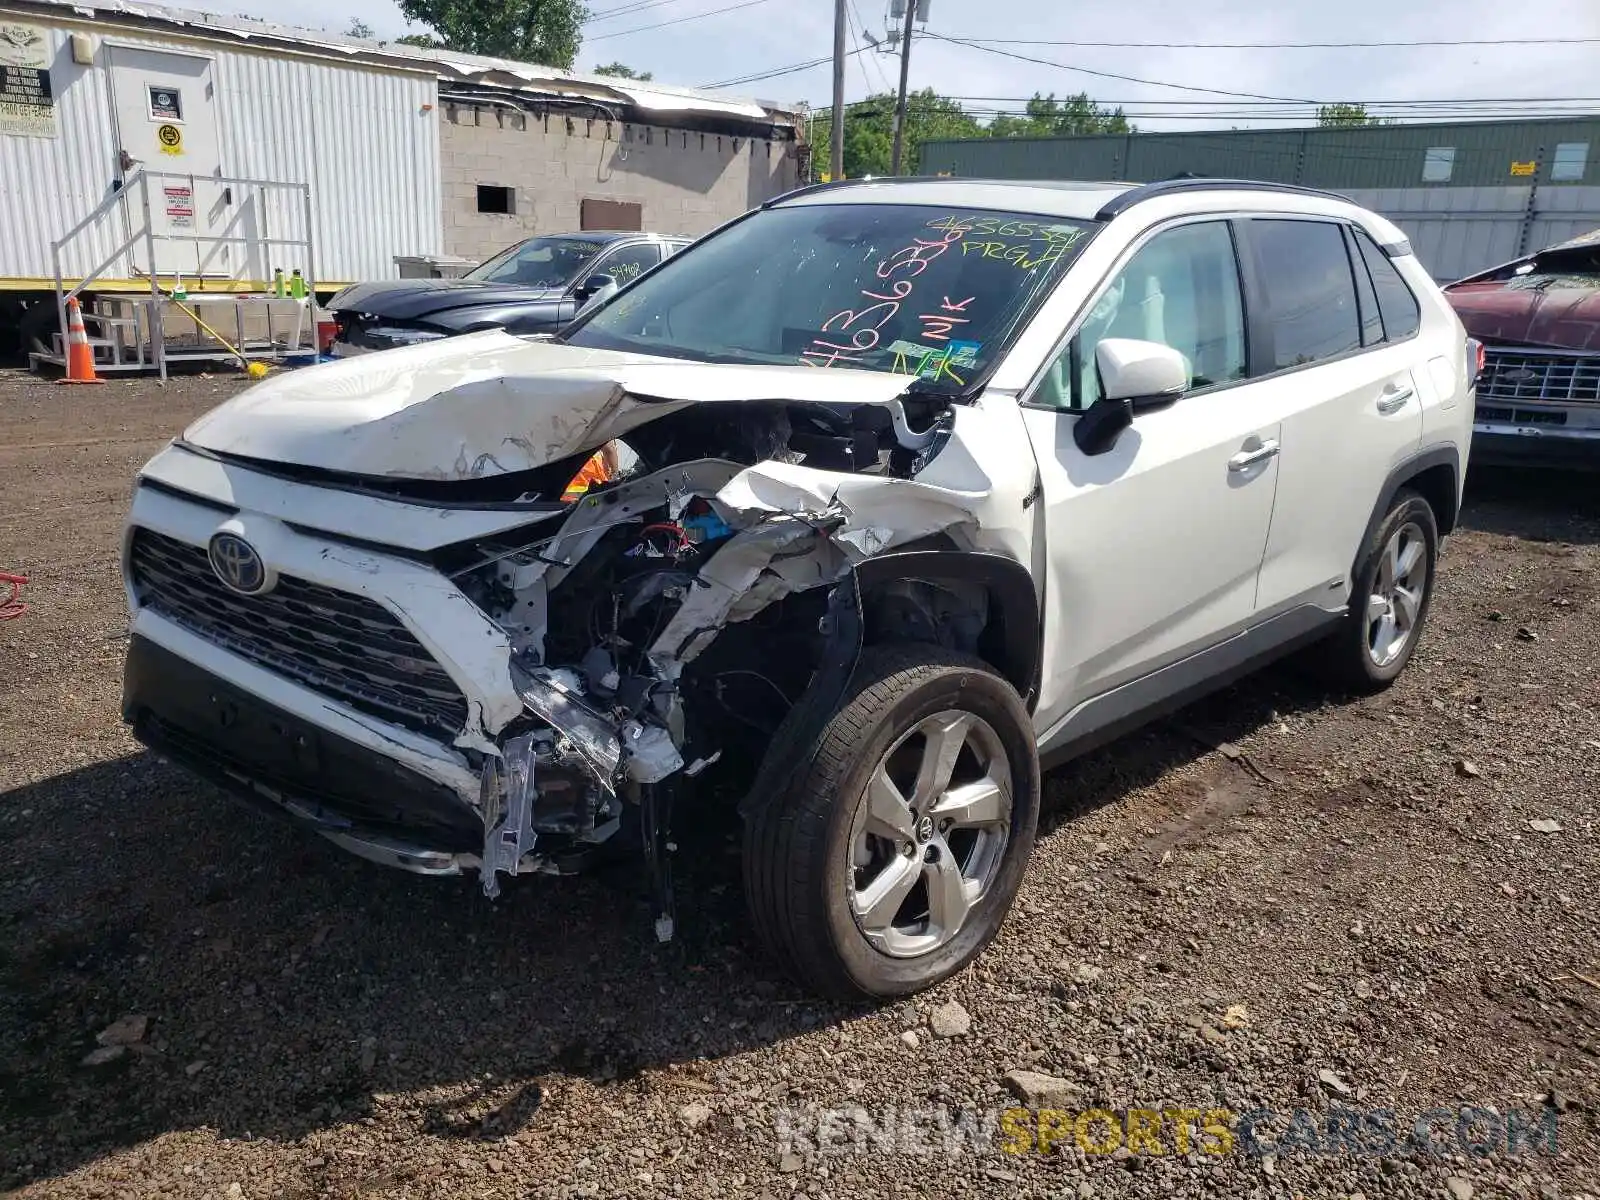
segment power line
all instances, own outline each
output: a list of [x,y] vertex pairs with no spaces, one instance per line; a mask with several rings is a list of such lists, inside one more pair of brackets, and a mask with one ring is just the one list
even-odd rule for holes
[[[825,64],[832,62],[832,54],[808,61],[712,83],[697,85],[702,90],[713,90],[771,79],[813,68]],[[856,49],[847,52],[847,57],[865,52],[872,47],[859,45]],[[831,105],[823,104],[819,109],[827,109]]]
[[942,35],[925,30],[923,36],[1004,57],[1069,71],[1144,85],[1199,93],[1292,103],[1315,104],[1320,102],[1303,98],[1293,98],[1227,90],[1147,79],[1041,59]]
[[592,13],[584,19],[586,24],[622,15],[627,15],[673,3],[677,4],[678,0],[640,0],[640,2],[631,3]]
[[1266,42],[1244,43],[1208,42],[1132,42],[997,38],[987,37],[956,37],[950,34],[950,40],[998,45],[1055,45],[1085,48],[1172,49],[1202,50],[1317,49],[1358,49],[1436,47],[1498,47],[1512,45],[1583,44],[1600,43],[1600,37],[1478,39],[1357,42]]
[[681,24],[747,8],[770,2],[770,0],[743,0],[743,2],[725,7],[640,27],[605,33],[592,37],[586,37],[585,42],[593,42]]

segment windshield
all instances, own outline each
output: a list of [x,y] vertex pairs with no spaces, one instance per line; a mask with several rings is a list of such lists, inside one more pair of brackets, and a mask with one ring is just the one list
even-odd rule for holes
[[715,362],[845,367],[919,375],[931,389],[956,393],[990,373],[1010,339],[1079,253],[1095,223],[971,209],[858,203],[793,205],[762,210],[676,256],[563,336],[572,345],[618,349]]
[[589,240],[552,237],[541,237],[527,240],[511,247],[467,273],[464,279],[541,288],[561,288],[567,286],[603,248],[603,243]]

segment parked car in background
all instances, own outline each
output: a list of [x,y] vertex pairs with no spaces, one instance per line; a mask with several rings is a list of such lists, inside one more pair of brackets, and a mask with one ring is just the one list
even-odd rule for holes
[[415,279],[355,284],[335,294],[328,306],[338,327],[330,350],[338,357],[434,340],[466,332],[500,328],[516,334],[552,332],[576,316],[586,303],[626,284],[690,242],[688,238],[626,232],[585,232],[532,237],[516,244],[456,279]]
[[1600,234],[1598,230],[1451,284],[1444,291],[1470,334],[1485,345],[1484,366],[1478,382],[1473,456],[1482,463],[1535,461],[1600,468]]

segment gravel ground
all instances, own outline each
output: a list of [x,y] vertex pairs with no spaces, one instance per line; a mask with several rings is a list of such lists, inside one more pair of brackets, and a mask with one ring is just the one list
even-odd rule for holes
[[[1576,1196],[1600,1192],[1600,685],[1600,498],[1592,479],[1480,473],[1462,529],[1448,544],[1429,632],[1413,666],[1389,694],[1353,703],[1330,698],[1286,668],[1272,670],[1049,777],[1044,835],[1014,916],[978,966],[917,1001],[876,1009],[817,1005],[780,979],[748,941],[728,828],[712,828],[685,845],[678,944],[655,946],[640,883],[624,870],[576,881],[518,880],[491,906],[469,881],[428,881],[374,868],[239,806],[139,750],[117,720],[124,612],[115,543],[135,468],[171,434],[240,385],[227,377],[67,389],[0,375],[0,568],[32,573],[27,615],[0,625],[0,1184],[27,1196],[1082,1196]],[[1163,1153],[1086,1153],[1070,1131],[1071,1112],[1094,1108],[1272,1111],[1232,1146],[1161,1130]],[[1066,1137],[1050,1152],[1004,1153],[1009,1123],[979,1150],[936,1122],[993,1120],[1019,1089],[1069,1112]],[[1395,1110],[1398,1153],[1335,1152],[1328,1135],[1349,1111]],[[1499,1131],[1499,1153],[1469,1153],[1456,1124],[1462,1105],[1475,1106],[1467,1138]],[[1441,1144],[1408,1145],[1416,1115],[1436,1108]],[[1546,1142],[1509,1153],[1504,1129],[1525,1118]],[[817,1147],[818,1111],[855,1106],[865,1114],[827,1119]],[[1114,1146],[1099,1123],[1085,1140]]]

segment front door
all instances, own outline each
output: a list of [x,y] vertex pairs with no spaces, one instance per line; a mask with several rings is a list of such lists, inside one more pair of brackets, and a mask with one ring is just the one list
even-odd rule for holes
[[[1056,726],[1074,707],[1243,629],[1255,611],[1256,584],[1273,514],[1280,422],[1273,405],[1246,377],[1246,339],[1239,273],[1231,231],[1223,220],[1169,227],[1148,239],[1107,285],[1077,333],[1028,398],[1023,415],[1039,470],[1047,545],[1045,664],[1035,722],[1043,733]],[[1094,348],[1106,336],[1160,342],[1182,351],[1190,366],[1190,391],[1169,408],[1137,417],[1108,453],[1085,456],[1073,442],[1073,424],[1099,394]]]
[[[151,175],[147,181],[150,230],[155,236],[153,269],[159,275],[226,276],[234,274],[230,245],[207,240],[226,235],[232,197],[217,180],[222,174],[212,59],[192,55],[111,45],[108,50],[118,142],[126,172],[138,166]],[[145,229],[144,197],[136,185],[123,199],[130,233]],[[148,243],[142,237],[132,247],[136,271],[151,272]]]

